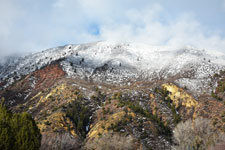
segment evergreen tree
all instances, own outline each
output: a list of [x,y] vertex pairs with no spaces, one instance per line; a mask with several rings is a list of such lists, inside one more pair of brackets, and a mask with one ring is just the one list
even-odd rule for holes
[[39,130],[35,123],[35,122],[30,114],[26,113],[18,114],[14,114],[8,111],[7,110],[4,106],[0,104],[0,149],[9,150],[34,150],[39,149],[39,148],[41,144],[41,135]]

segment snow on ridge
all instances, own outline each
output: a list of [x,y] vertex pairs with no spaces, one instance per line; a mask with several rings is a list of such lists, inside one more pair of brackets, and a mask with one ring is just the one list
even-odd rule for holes
[[98,42],[98,43],[90,45],[89,47],[85,44],[85,49],[83,53],[83,56],[93,60],[98,60],[99,62],[98,66],[102,63],[106,62],[111,59],[118,59],[122,60],[128,64],[135,66],[137,68],[142,70],[156,68],[161,68],[167,64],[177,60],[180,60],[179,64],[180,63],[197,61],[198,62],[205,60],[209,60],[220,65],[220,63],[225,62],[223,58],[217,56],[217,58],[213,55],[211,55],[207,52],[204,50],[199,50],[192,48],[175,49],[171,47],[163,46],[150,46],[142,44],[133,44],[110,42]]
[[[95,78],[99,80],[104,79],[111,82],[118,81],[123,82],[124,79],[130,80],[136,78],[154,78],[155,76],[164,78],[192,70],[194,73],[193,77],[195,80],[207,78],[225,67],[225,54],[218,52],[213,52],[205,50],[201,50],[191,47],[176,48],[167,46],[153,46],[144,44],[111,42],[107,41],[93,43],[76,45],[69,45],[53,48],[40,52],[22,57],[15,60],[0,69],[0,77],[3,81],[7,79],[11,84],[14,80],[20,79],[22,75],[26,75],[42,67],[60,59],[62,67],[66,72],[69,77],[73,77],[78,76],[84,78]],[[93,75],[96,68],[103,67],[108,64],[106,73]],[[179,83],[184,83],[181,78]],[[16,75],[18,78],[14,79]],[[192,84],[190,87],[194,87]]]

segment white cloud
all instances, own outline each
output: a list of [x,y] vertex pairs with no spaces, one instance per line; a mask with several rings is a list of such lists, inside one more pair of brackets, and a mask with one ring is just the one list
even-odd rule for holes
[[[168,7],[165,7],[164,3],[155,3],[150,0],[123,0],[66,0],[47,1],[43,0],[37,1],[30,1],[22,0],[19,2],[16,0],[0,0],[0,56],[4,56],[16,52],[40,50],[51,47],[68,43],[81,43],[92,42],[100,40],[106,40],[136,42],[158,45],[162,45],[166,44],[174,46],[179,46],[190,45],[201,48],[216,49],[225,51],[225,38],[218,34],[201,22],[194,12],[178,11],[176,15],[172,14]],[[94,26],[99,29],[99,35],[94,35],[91,28]]]
[[133,10],[127,10],[127,22],[115,22],[107,24],[107,23],[101,25],[100,32],[100,39],[103,39],[117,41],[140,42],[155,45],[166,45],[177,46],[182,47],[188,45],[193,46],[199,48],[204,48],[211,49],[224,50],[225,44],[225,39],[217,35],[206,36],[207,31],[195,18],[193,14],[189,13],[185,13],[180,15],[179,17],[175,18],[168,23],[164,23],[158,20],[160,16],[161,18],[161,13],[163,13],[163,8],[158,4],[147,8],[141,11]]

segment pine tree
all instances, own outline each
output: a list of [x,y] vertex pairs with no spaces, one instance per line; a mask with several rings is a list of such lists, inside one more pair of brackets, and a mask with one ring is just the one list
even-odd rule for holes
[[30,114],[26,113],[18,114],[14,114],[10,112],[1,104],[0,105],[0,149],[9,150],[34,150],[39,149],[39,148],[41,144],[41,135],[39,130],[35,123],[35,122]]

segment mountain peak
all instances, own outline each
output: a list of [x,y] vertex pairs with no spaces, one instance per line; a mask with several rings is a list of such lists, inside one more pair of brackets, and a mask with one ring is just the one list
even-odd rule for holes
[[192,47],[176,48],[165,46],[153,46],[144,44],[112,42],[106,41],[102,41],[93,43],[73,45],[71,44],[50,49],[37,53],[15,59],[1,68],[1,74],[0,72],[1,81],[8,80],[6,87],[23,76],[43,67],[57,61],[65,72],[69,78],[79,77],[98,82],[117,83],[125,83],[130,80],[137,81],[135,80],[169,79],[174,76],[178,77],[174,81],[181,85],[185,82],[192,83],[189,86],[190,90],[194,87],[193,82],[194,80],[196,86],[193,90],[197,88],[202,89],[202,88],[206,89],[208,88],[198,82],[203,81],[225,67],[225,55],[219,52],[215,53],[205,50],[199,50]]

